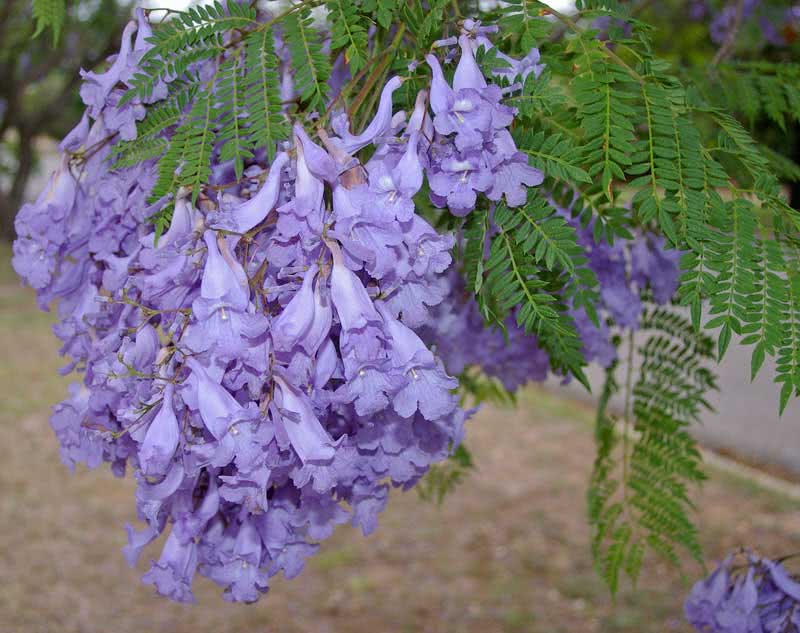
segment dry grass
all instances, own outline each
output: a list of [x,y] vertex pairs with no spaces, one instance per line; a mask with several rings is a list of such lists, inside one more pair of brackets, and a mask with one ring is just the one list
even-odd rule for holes
[[[296,580],[275,579],[270,594],[255,606],[224,604],[216,587],[202,580],[195,585],[200,605],[186,607],[159,600],[137,580],[144,568],[129,570],[119,552],[125,538],[122,524],[134,518],[132,481],[114,479],[106,470],[69,476],[58,459],[56,442],[47,424],[47,407],[61,398],[67,381],[57,378],[56,341],[47,332],[51,318],[35,311],[31,293],[17,289],[7,270],[7,251],[0,251],[0,399],[0,633],[362,633],[628,632],[643,633],[687,630],[679,617],[686,586],[675,571],[650,562],[639,590],[625,589],[613,604],[591,568],[583,496],[593,453],[589,410],[536,389],[526,391],[519,411],[485,409],[470,423],[469,441],[479,469],[439,508],[419,502],[414,493],[395,493],[376,533],[366,539],[350,528],[340,529]],[[715,476],[696,497],[703,538],[710,559],[743,542],[777,553],[800,550],[800,515],[798,505],[729,476]],[[690,565],[688,575],[701,573]]]

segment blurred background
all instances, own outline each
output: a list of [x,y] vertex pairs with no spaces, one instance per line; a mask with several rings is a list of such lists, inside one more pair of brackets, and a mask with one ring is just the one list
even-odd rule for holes
[[[175,605],[153,597],[151,588],[137,582],[148,561],[131,571],[118,551],[126,541],[123,524],[135,521],[132,481],[116,480],[107,472],[67,474],[48,424],[49,407],[64,397],[69,379],[59,377],[58,345],[50,333],[52,317],[37,310],[32,291],[21,287],[10,266],[13,217],[23,201],[37,194],[57,159],[56,143],[80,119],[79,70],[93,68],[116,50],[123,27],[137,2],[116,0],[67,0],[69,19],[56,43],[48,32],[34,39],[29,0],[0,1],[0,404],[0,633],[301,632],[403,632],[586,631],[643,633],[688,630],[681,617],[681,603],[689,585],[676,570],[651,564],[637,589],[625,588],[614,603],[592,568],[584,496],[594,454],[592,394],[554,384],[531,387],[521,395],[518,409],[484,408],[468,425],[476,469],[440,506],[420,501],[415,492],[395,493],[379,529],[368,538],[343,527],[297,580],[274,582],[269,596],[254,606],[228,605],[210,583],[198,578],[198,606]],[[732,346],[721,369],[721,390],[713,402],[716,410],[694,431],[708,449],[711,480],[696,496],[698,522],[709,561],[743,543],[756,543],[766,554],[777,555],[800,551],[800,403],[794,401],[780,419],[770,367],[751,385],[749,352]],[[660,27],[656,41],[663,55],[688,68],[702,68],[716,54],[707,19],[692,9],[697,1],[638,1],[637,16]],[[798,155],[798,124],[782,128],[759,116],[751,124],[761,140],[789,155]],[[740,47],[778,60],[792,55],[797,46],[778,45],[744,29]],[[781,33],[784,43],[795,44],[794,22],[786,22]],[[149,6],[185,8],[186,1],[154,0]],[[686,578],[697,578],[703,570],[689,566]],[[570,10],[569,0],[550,3],[561,10]]]

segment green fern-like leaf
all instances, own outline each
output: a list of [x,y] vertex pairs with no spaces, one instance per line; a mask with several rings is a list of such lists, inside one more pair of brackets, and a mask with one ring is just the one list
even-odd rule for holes
[[726,223],[716,235],[716,241],[710,244],[709,268],[716,272],[714,290],[710,299],[710,314],[712,318],[705,324],[708,329],[720,328],[718,345],[719,357],[723,356],[729,344],[733,333],[742,334],[742,323],[746,321],[751,310],[750,296],[755,290],[754,282],[755,278],[754,272],[757,268],[754,259],[755,232],[757,221],[750,202],[740,199],[726,203]]
[[759,149],[769,162],[771,170],[780,178],[786,182],[800,182],[800,166],[791,159],[778,152],[766,145],[760,144]]
[[159,82],[169,78],[179,78],[185,75],[190,66],[198,61],[210,59],[224,52],[228,46],[224,40],[225,34],[234,31],[245,31],[259,27],[256,11],[247,4],[229,0],[225,7],[218,2],[192,8],[179,14],[177,18],[164,22],[155,29],[149,41],[153,44],[140,61],[141,70],[130,79],[131,86],[120,101],[121,106],[135,98],[146,100],[151,96],[155,87]]
[[785,129],[787,119],[800,120],[800,92],[797,87],[800,76],[800,64],[762,60],[756,62],[735,62],[722,64],[712,76],[702,77],[703,92],[707,99],[716,106],[729,112],[741,114],[751,128],[760,116],[765,115],[777,124],[781,129]]
[[53,46],[57,46],[64,24],[66,17],[66,8],[64,0],[33,0],[32,5],[32,11],[35,22],[35,29],[32,37],[38,37],[44,30],[49,28],[52,32],[53,42]]
[[790,285],[779,273],[787,268],[780,246],[775,240],[757,240],[751,255],[752,260],[758,267],[759,274],[754,276],[752,292],[749,298],[749,310],[742,328],[745,335],[740,342],[744,345],[754,345],[751,364],[751,377],[755,378],[767,355],[773,356],[776,350],[781,344],[784,334],[784,323],[787,318],[791,322],[787,298],[791,298]]
[[781,323],[782,333],[776,354],[776,382],[782,385],[780,396],[780,412],[784,411],[791,397],[800,395],[800,250],[797,241],[791,239],[781,243],[787,265],[786,270],[787,280],[782,286],[786,293],[784,297],[786,308]]
[[543,131],[538,132],[524,131],[516,134],[515,139],[520,150],[529,155],[531,164],[540,169],[549,176],[569,183],[591,183],[592,180],[584,169],[580,167],[581,157],[581,151],[568,136],[556,133],[548,134]]
[[131,167],[145,161],[162,156],[169,146],[169,141],[167,135],[170,129],[180,124],[187,112],[187,108],[194,98],[197,90],[197,84],[185,83],[181,89],[176,89],[166,101],[159,103],[148,109],[146,117],[137,124],[137,135],[135,139],[130,141],[120,141],[113,146],[115,168]]
[[169,195],[174,195],[181,186],[191,187],[193,203],[197,200],[203,185],[208,182],[211,170],[210,161],[216,138],[214,101],[211,90],[198,92],[187,116],[172,138],[169,148],[159,163],[159,176],[150,196],[150,201],[154,203]]
[[221,161],[233,160],[236,180],[241,179],[245,161],[253,157],[246,131],[246,118],[248,114],[246,99],[246,79],[243,67],[243,54],[239,49],[235,54],[228,58],[220,68],[216,87],[214,111],[210,117],[217,122],[218,130],[215,141],[220,144],[219,157]]
[[345,53],[345,59],[350,65],[351,72],[356,73],[366,65],[368,49],[367,24],[365,17],[359,12],[356,4],[349,0],[330,0],[327,4],[331,26],[331,46],[333,50],[343,49]]
[[521,50],[528,51],[549,35],[553,24],[547,20],[537,4],[526,0],[509,0],[503,10],[503,14],[500,21],[500,28],[507,32],[519,35]]
[[679,300],[681,304],[689,307],[693,324],[696,330],[700,328],[703,303],[713,293],[716,276],[714,272],[709,266],[709,244],[716,242],[717,236],[714,227],[721,225],[726,212],[724,203],[717,189],[726,185],[726,174],[719,164],[706,152],[703,157],[703,205],[693,204],[688,205],[688,215],[684,237],[688,248],[681,261],[682,274],[678,291]]
[[683,92],[679,89],[669,90],[660,85],[650,83],[643,86],[643,106],[648,132],[637,142],[637,152],[627,172],[638,177],[630,183],[631,188],[639,189],[633,201],[643,222],[655,220],[674,245],[685,241],[691,207],[703,206],[704,165],[699,134],[686,120],[686,109],[683,103]]
[[387,30],[394,20],[400,3],[396,0],[363,0],[362,5],[364,15],[374,15],[379,25]]
[[328,88],[327,81],[330,75],[331,67],[329,59],[322,51],[322,43],[320,33],[314,28],[312,15],[307,7],[287,15],[281,22],[284,29],[284,36],[289,49],[296,88],[302,100],[309,110],[316,110],[321,112],[327,102]]
[[769,171],[769,162],[760,152],[756,143],[751,136],[733,116],[717,110],[710,110],[715,121],[720,128],[720,133],[718,139],[720,147],[736,157],[754,179],[765,178],[772,179],[773,175]]
[[576,232],[554,208],[534,191],[530,191],[526,205],[513,211],[502,205],[495,211],[495,219],[505,230],[513,233],[515,242],[539,265],[548,271],[566,275],[570,281],[565,289],[564,297],[571,300],[574,307],[585,309],[592,320],[597,321],[595,306],[598,300],[596,276],[590,268],[583,248],[578,244]]
[[[668,309],[659,308],[645,312],[641,329],[652,332],[648,339],[635,350],[639,359],[636,382],[626,381],[626,408],[621,419],[607,413],[611,396],[619,391],[614,364],[609,370],[598,410],[596,437],[598,450],[588,496],[590,522],[593,528],[592,547],[597,569],[614,593],[618,590],[621,573],[627,574],[635,583],[648,550],[673,564],[680,565],[679,549],[685,550],[695,559],[702,560],[697,530],[689,516],[692,505],[689,496],[689,486],[704,480],[699,450],[687,429],[709,407],[705,395],[716,387],[715,378],[705,365],[713,356],[713,340],[697,333],[688,319]],[[632,367],[627,367],[628,375],[632,377]]]
[[485,251],[490,239],[491,224],[489,210],[482,208],[471,213],[464,227],[465,244],[463,260],[463,269],[467,290],[476,295],[480,294],[483,286],[485,269]]
[[[585,58],[586,70],[575,79],[572,85],[573,94],[578,106],[577,112],[584,135],[584,162],[590,166],[588,173],[591,178],[599,178],[601,188],[609,200],[613,200],[612,180],[625,181],[625,171],[631,164],[631,155],[635,152],[633,122],[636,112],[631,105],[630,77],[619,68],[587,54]],[[588,48],[597,46],[593,41],[582,43]]]
[[248,132],[251,148],[265,147],[270,161],[274,157],[277,143],[288,136],[288,126],[282,113],[277,71],[278,62],[274,49],[274,34],[269,28],[249,35],[246,44],[246,55],[248,74],[245,96],[248,115]]
[[400,18],[413,36],[419,50],[424,50],[429,47],[438,36],[445,11],[450,4],[450,0],[430,0],[427,5],[417,2],[399,2],[400,12]]
[[[484,309],[484,316],[499,324],[512,312],[518,325],[536,336],[556,369],[571,373],[584,384],[588,384],[582,368],[585,364],[582,353],[582,347],[571,319],[566,313],[566,306],[554,290],[566,286],[566,277],[557,270],[547,270],[547,262],[555,262],[556,257],[560,257],[560,247],[550,243],[543,247],[538,246],[547,239],[532,236],[532,230],[520,225],[515,211],[501,204],[496,210],[494,220],[502,231],[492,239],[489,257],[485,266],[486,271],[482,299],[484,307],[488,305],[487,295],[492,306],[491,315]],[[537,264],[535,250],[541,247],[540,256],[541,263]],[[526,248],[535,249],[532,254]]]
[[[506,99],[506,103],[517,108],[520,119],[525,121],[527,129],[534,125],[556,120],[555,116],[564,114],[567,98],[559,86],[552,79],[552,72],[546,68],[538,77],[533,73],[528,75],[519,94],[513,94]],[[563,132],[562,123],[558,122],[556,129]],[[574,139],[574,133],[570,130],[567,135]],[[543,117],[546,121],[542,121]]]

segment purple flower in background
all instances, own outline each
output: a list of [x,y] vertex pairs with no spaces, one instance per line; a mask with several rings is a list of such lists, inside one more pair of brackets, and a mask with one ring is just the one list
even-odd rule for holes
[[679,283],[681,251],[667,250],[665,238],[649,237],[643,236],[643,238],[635,241],[631,248],[631,278],[642,288],[649,284],[655,301],[660,304],[665,304],[671,299],[677,289]]
[[800,583],[788,573],[781,563],[747,553],[743,565],[733,565],[734,555],[730,556],[707,578],[696,583],[686,601],[684,609],[687,620],[697,631],[709,633],[780,633],[797,630],[800,620]]
[[685,603],[684,609],[687,620],[698,629],[710,628],[715,626],[715,615],[727,594],[729,589],[730,573],[729,575],[730,559],[727,559],[707,578],[697,582],[692,589]]

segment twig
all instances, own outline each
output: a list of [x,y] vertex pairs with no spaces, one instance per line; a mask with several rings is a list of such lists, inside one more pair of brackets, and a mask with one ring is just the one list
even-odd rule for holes
[[712,60],[711,64],[712,68],[717,66],[731,55],[741,26],[744,12],[744,4],[745,0],[738,0],[736,7],[736,12],[734,17],[734,21],[721,47],[720,47]]
[[628,334],[628,349],[626,373],[625,386],[625,398],[623,422],[624,426],[623,439],[623,453],[622,464],[623,474],[622,487],[623,503],[627,495],[629,464],[629,437],[631,429],[631,400],[633,375],[634,353],[635,346],[634,341],[633,330]]
[[[641,75],[615,52],[608,47],[605,42],[600,41],[600,50],[608,57],[620,66],[636,81],[641,84],[645,81]],[[548,8],[548,12],[564,24],[567,28],[579,35],[585,34],[585,29],[581,28],[572,18],[552,8]]]
[[[628,17],[634,18],[654,3],[654,0],[643,0],[632,7]],[[559,28],[554,30],[549,39],[552,42],[560,40],[565,34],[568,29],[568,26],[562,24]]]
[[351,120],[353,119],[366,98],[384,71],[394,59],[394,54],[399,45],[406,30],[406,25],[402,22],[397,30],[392,42],[387,50],[389,53],[377,66],[372,73],[367,79],[361,90],[357,95],[348,113]]

